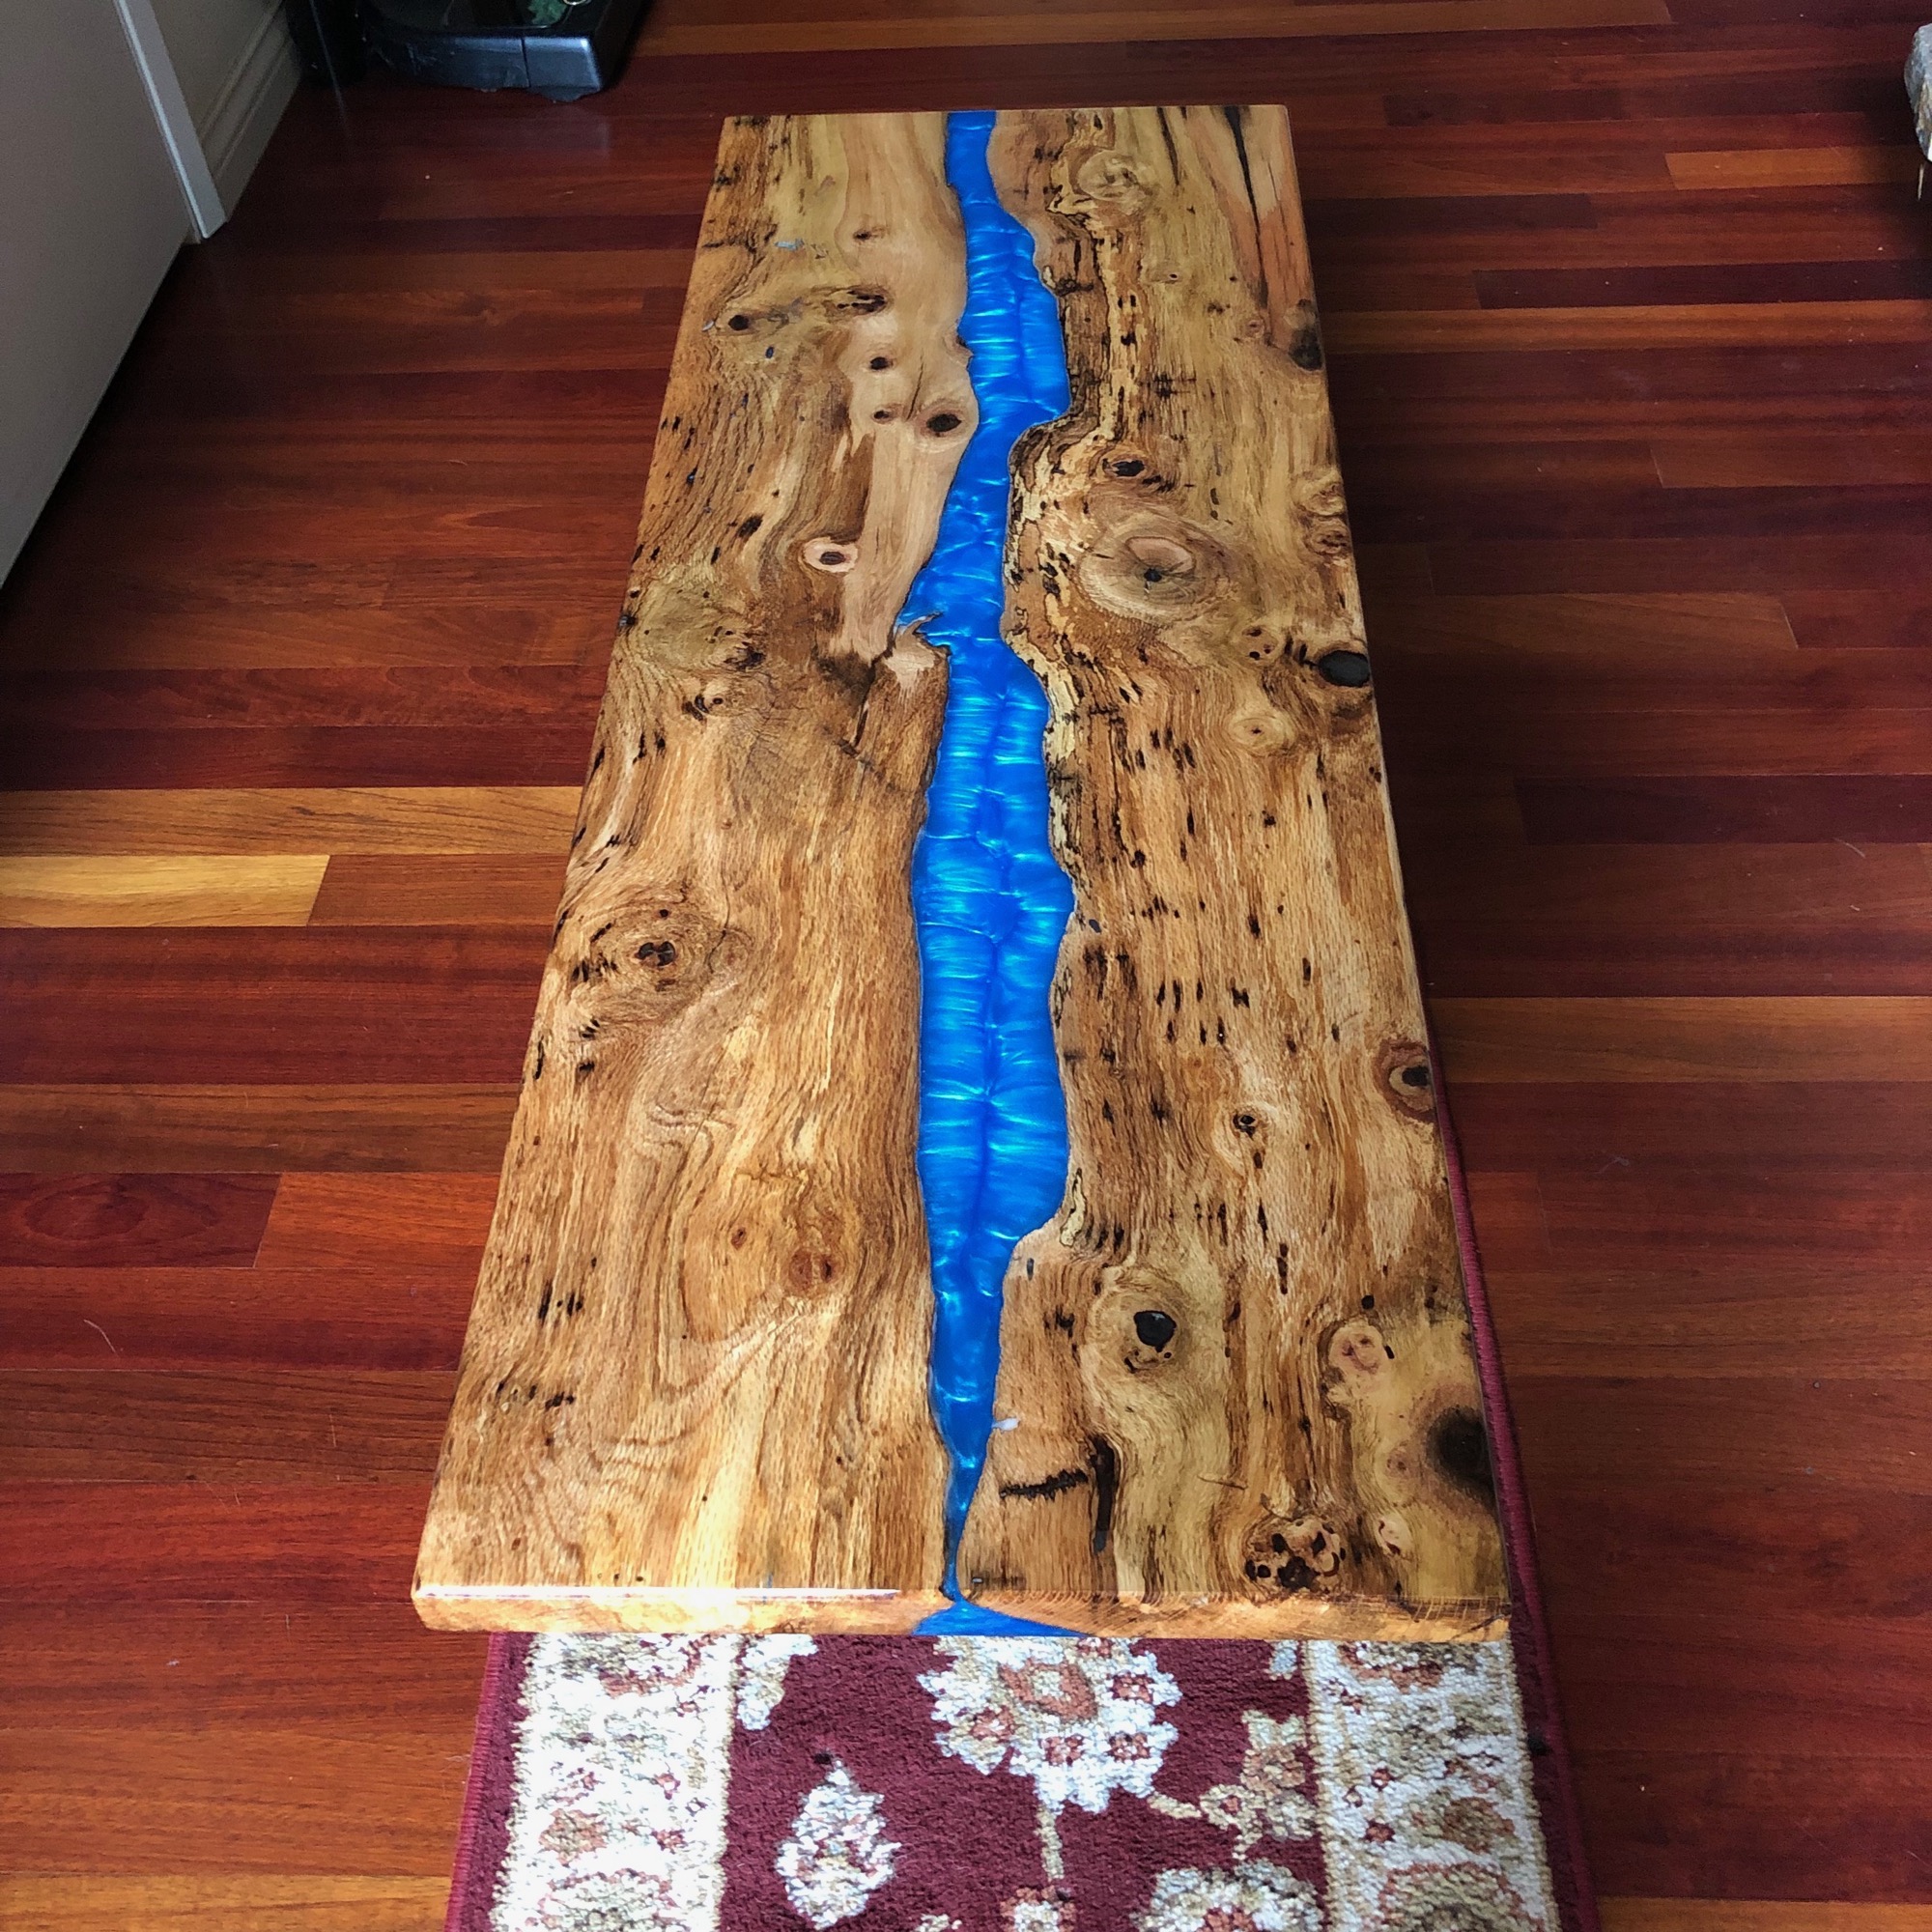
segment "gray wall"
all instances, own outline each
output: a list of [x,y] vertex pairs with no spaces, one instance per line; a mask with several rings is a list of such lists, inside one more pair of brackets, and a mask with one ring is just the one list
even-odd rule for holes
[[[185,193],[192,192],[203,229],[212,232],[234,207],[299,79],[278,0],[24,0],[7,8],[6,43],[0,62],[0,578],[10,569],[105,389],[180,245],[195,233]],[[146,79],[129,36],[141,37],[150,75]]]
[[5,59],[0,61],[0,574],[10,567],[120,360],[176,251],[190,233],[187,208],[113,0],[60,0],[60,4],[10,7]]
[[232,211],[299,79],[298,69],[279,0],[152,0],[153,10],[224,208]]

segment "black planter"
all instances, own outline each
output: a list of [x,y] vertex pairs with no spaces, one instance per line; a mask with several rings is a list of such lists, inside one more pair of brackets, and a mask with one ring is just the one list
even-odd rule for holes
[[362,0],[362,20],[368,49],[383,64],[420,81],[483,89],[526,89],[559,100],[571,100],[608,86],[614,78],[635,30],[645,0]]

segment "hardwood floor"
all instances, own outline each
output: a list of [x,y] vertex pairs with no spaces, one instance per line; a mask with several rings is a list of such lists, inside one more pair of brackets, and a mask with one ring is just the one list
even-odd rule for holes
[[1408,883],[1517,1406],[1595,1866],[1613,1932],[1917,1932],[1930,1924],[1932,1318],[1926,1313],[1932,915],[1932,212],[1917,204],[1900,68],[1920,0],[1321,0],[1310,5],[979,7],[952,0],[662,0],[621,87],[575,106],[370,84],[298,100],[229,231],[184,258],[0,607],[0,958],[9,1018],[0,1040],[0,1920],[24,1927],[431,1928],[449,1866],[482,1643],[417,1628],[408,1579],[592,724],[718,117],[730,110],[1286,99],[1296,129]]

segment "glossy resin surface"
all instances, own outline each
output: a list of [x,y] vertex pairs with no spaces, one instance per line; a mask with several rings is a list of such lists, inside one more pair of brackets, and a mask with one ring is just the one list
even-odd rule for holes
[[[947,716],[912,880],[922,968],[920,1173],[931,1243],[936,1307],[931,1369],[935,1411],[952,1462],[948,1505],[949,1550],[956,1541],[991,1429],[1003,1278],[1018,1237],[1048,1221],[1060,1204],[1067,1167],[1067,1125],[1049,1011],[1050,981],[1074,895],[1049,846],[1042,739],[1049,709],[1037,678],[1002,639],[1011,446],[1024,431],[1065,411],[1069,392],[1058,304],[1036,271],[1031,236],[1002,207],[986,162],[991,113],[950,116],[947,163],[967,233],[968,295],[961,324],[980,422],[955,475],[931,558],[915,582],[903,617],[951,655]],[[950,1629],[1009,1623],[960,1606],[927,1627]]]

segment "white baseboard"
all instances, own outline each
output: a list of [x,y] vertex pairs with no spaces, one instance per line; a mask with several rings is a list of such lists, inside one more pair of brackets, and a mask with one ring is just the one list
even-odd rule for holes
[[267,0],[259,26],[233,68],[200,131],[202,147],[224,211],[232,213],[286,107],[299,85],[300,70],[295,47],[278,0]]

